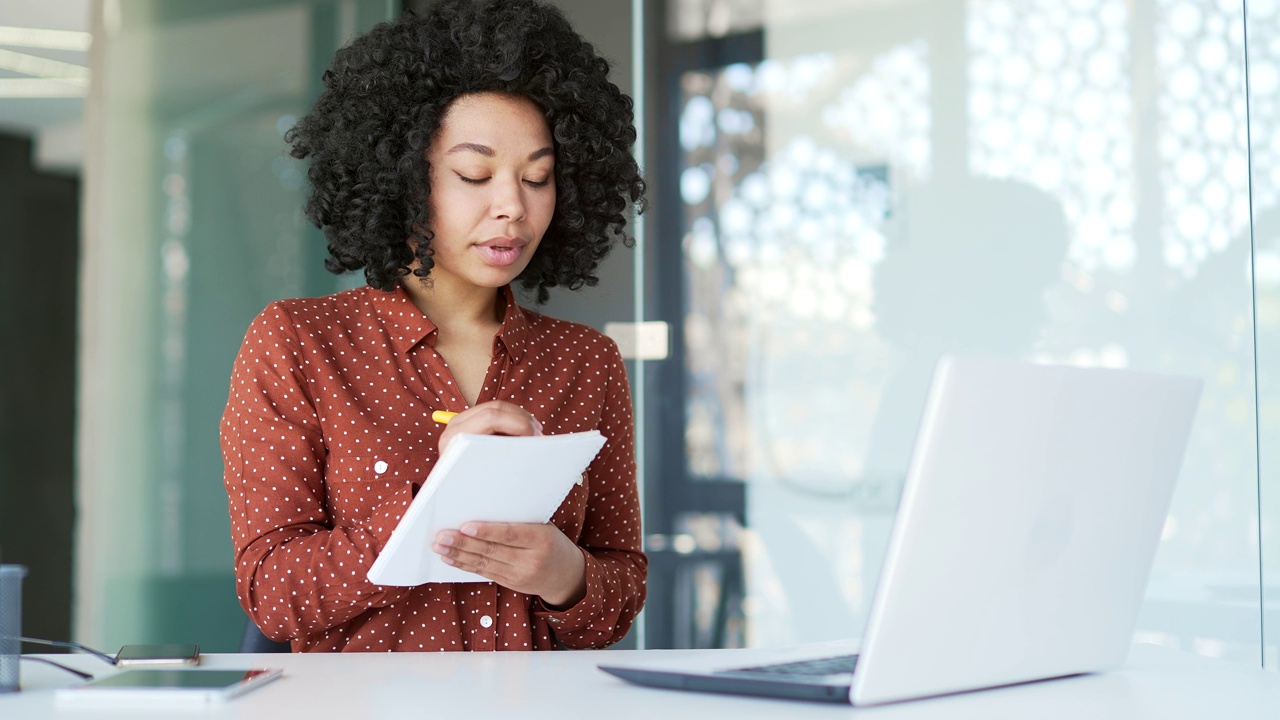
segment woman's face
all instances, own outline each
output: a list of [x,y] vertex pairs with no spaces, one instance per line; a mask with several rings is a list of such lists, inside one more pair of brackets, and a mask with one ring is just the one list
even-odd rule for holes
[[528,98],[496,93],[479,93],[459,97],[447,109],[438,132],[427,152],[430,185],[429,206],[435,263],[430,273],[435,291],[464,291],[468,287],[496,288],[510,283],[526,268],[549,225],[556,205],[555,158],[551,133],[539,108]]

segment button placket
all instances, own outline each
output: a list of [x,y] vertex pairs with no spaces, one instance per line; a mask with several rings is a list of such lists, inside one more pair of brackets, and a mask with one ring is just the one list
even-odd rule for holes
[[483,642],[487,650],[497,650],[497,636],[498,632],[496,618],[499,605],[498,594],[498,585],[490,583],[486,586],[481,594],[483,604],[480,610],[482,614],[478,622],[483,630]]

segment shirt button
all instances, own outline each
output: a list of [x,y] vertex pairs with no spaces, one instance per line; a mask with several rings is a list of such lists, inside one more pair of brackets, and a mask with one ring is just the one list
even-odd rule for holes
[[485,615],[480,618],[480,623],[483,628],[490,628],[493,624],[493,618],[489,615]]
[[378,475],[385,473],[388,468],[388,464],[384,461],[378,460],[374,465],[374,470]]

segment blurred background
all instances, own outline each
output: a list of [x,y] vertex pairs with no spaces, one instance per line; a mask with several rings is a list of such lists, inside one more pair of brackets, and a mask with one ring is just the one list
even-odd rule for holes
[[[632,225],[640,241],[608,258],[599,287],[553,296],[547,312],[611,331],[629,351],[639,433],[651,599],[627,647],[761,646],[858,636],[865,620],[934,361],[942,352],[972,352],[1079,366],[1123,367],[1203,376],[1206,388],[1139,622],[1138,639],[1235,661],[1280,666],[1280,456],[1280,3],[1269,0],[658,0],[556,0],[612,63],[615,82],[634,97],[653,209]],[[355,34],[431,0],[8,0],[0,6],[0,254],[7,262],[0,311],[0,559],[27,564],[25,632],[113,648],[126,642],[195,641],[208,651],[234,651],[246,620],[235,601],[217,429],[235,353],[251,318],[273,298],[330,293],[361,281],[324,272],[322,236],[301,218],[306,167],[285,155],[282,135],[310,105],[332,53]]]

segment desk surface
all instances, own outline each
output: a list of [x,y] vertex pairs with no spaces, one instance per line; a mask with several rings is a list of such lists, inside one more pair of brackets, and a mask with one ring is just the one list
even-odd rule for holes
[[[661,657],[684,659],[695,653],[735,653],[733,662],[750,661],[750,651],[608,651],[417,654],[413,653],[344,655],[205,655],[202,665],[221,668],[284,667],[283,678],[199,715],[203,717],[274,720],[306,714],[334,718],[465,717],[574,718],[606,716],[609,720],[633,718],[799,718],[849,716],[896,720],[947,718],[1137,719],[1228,717],[1238,720],[1276,717],[1280,711],[1280,675],[1249,666],[1213,660],[1152,646],[1137,645],[1121,671],[865,709],[842,706],[667,691],[630,686],[597,670],[595,664],[646,661]],[[52,689],[81,683],[74,676],[39,663],[22,663],[22,692],[0,696],[0,717],[11,720],[75,717],[157,717],[173,715],[173,710],[87,711],[83,708],[58,710]],[[101,662],[81,654],[48,656],[101,676],[113,671]]]

